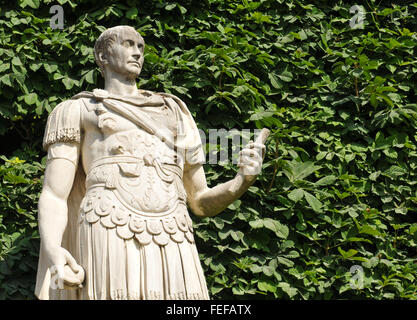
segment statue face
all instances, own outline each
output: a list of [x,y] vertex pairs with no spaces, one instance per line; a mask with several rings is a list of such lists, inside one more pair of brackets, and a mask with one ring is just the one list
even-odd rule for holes
[[123,75],[130,79],[135,78],[140,74],[144,60],[144,41],[137,33],[132,30],[127,29],[121,31],[116,40],[108,50],[107,62],[106,67],[109,71]]

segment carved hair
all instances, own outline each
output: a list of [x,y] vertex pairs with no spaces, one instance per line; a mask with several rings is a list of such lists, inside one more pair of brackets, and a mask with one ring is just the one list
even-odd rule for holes
[[100,69],[102,75],[104,78],[104,64],[100,61],[99,57],[99,53],[102,52],[107,54],[109,49],[117,40],[119,36],[123,31],[127,31],[129,30],[135,32],[141,39],[142,37],[133,27],[129,26],[121,25],[123,26],[118,26],[107,29],[103,32],[101,34],[96,41],[94,47],[94,54],[95,60]]

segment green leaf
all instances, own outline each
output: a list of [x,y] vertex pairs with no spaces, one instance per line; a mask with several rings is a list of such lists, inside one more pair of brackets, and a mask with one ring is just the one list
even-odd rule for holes
[[406,170],[401,167],[394,165],[389,168],[389,169],[382,173],[384,175],[392,179],[396,179],[401,176],[405,175],[407,173]]
[[348,238],[346,241],[349,242],[367,242],[372,244],[373,242],[371,240],[363,238],[353,237]]
[[237,200],[235,201],[228,206],[228,209],[232,210],[236,210],[240,207],[241,201],[242,200]]
[[275,285],[271,282],[263,281],[259,281],[257,284],[259,290],[263,291],[274,292],[272,293],[276,292],[277,289]]
[[42,65],[42,63],[40,62],[38,63],[33,63],[30,65],[30,69],[35,72],[40,69],[40,68]]
[[334,183],[337,179],[335,176],[331,175],[324,177],[319,180],[316,182],[315,183],[316,186],[324,186],[329,185]]
[[43,65],[45,70],[49,73],[52,73],[56,71],[57,69],[58,71],[58,65],[55,63],[44,63]]
[[23,8],[27,6],[29,6],[34,9],[38,9],[40,4],[40,0],[21,0],[20,6]]
[[29,181],[23,177],[15,175],[11,173],[7,173],[4,177],[5,180],[12,183],[13,184],[25,184],[29,183]]
[[297,203],[298,202],[302,199],[304,195],[304,191],[303,190],[299,188],[300,189],[295,189],[288,194],[288,198]]
[[245,293],[245,291],[241,288],[237,287],[233,287],[232,290],[233,294],[238,295],[244,295]]
[[18,56],[14,56],[16,57],[13,57],[12,61],[11,61],[13,65],[18,66],[22,66],[22,63],[19,57]]
[[264,219],[263,225],[268,229],[269,229],[275,232],[276,228],[275,225],[275,221],[271,219]]
[[62,81],[65,86],[65,87],[67,90],[71,90],[75,83],[73,80],[74,79],[68,78],[63,78]]
[[259,220],[255,220],[249,221],[249,224],[252,228],[257,229],[264,227],[264,224],[262,219],[257,219]]
[[279,221],[268,218],[267,218],[263,220],[263,226],[268,229],[274,232],[279,237],[285,239],[288,237],[289,231],[288,227],[280,223]]
[[285,69],[285,70],[281,72],[278,76],[282,81],[287,82],[291,82],[293,78],[293,77],[292,73]]
[[94,84],[94,69],[90,71],[85,75],[85,78],[88,83]]
[[305,162],[299,162],[294,160],[290,162],[288,160],[283,170],[284,174],[288,177],[291,182],[293,182],[304,179],[305,178],[314,172],[321,168],[321,166],[316,166],[313,162],[309,161]]
[[166,5],[165,8],[166,10],[170,11],[174,9],[177,5],[175,4],[168,4],[170,5]]
[[262,268],[258,265],[253,264],[250,268],[251,272],[255,273],[259,273],[262,272]]
[[38,97],[36,93],[31,93],[26,95],[25,94],[24,100],[26,104],[31,105],[35,104],[38,100]]
[[314,211],[320,213],[323,211],[322,208],[323,204],[315,197],[311,194],[305,191],[304,190],[305,199],[306,199],[308,203]]
[[10,67],[10,63],[1,63],[0,66],[0,72],[4,72],[4,71],[9,69]]
[[215,295],[222,291],[224,288],[223,286],[215,285],[210,288],[212,294]]
[[243,232],[239,231],[231,231],[231,238],[232,236],[233,240],[238,241],[240,241],[244,236]]
[[136,19],[138,14],[138,9],[136,8],[133,8],[129,9],[126,13],[126,17],[131,20]]
[[369,225],[365,225],[359,228],[359,233],[367,234],[375,236],[382,236],[382,234],[374,227]]
[[288,267],[292,267],[294,266],[294,262],[286,258],[278,256],[277,259],[279,264],[282,264]]
[[271,73],[269,73],[268,76],[273,87],[277,89],[281,89],[283,85],[281,81],[279,80],[275,74]]
[[297,293],[297,289],[292,287],[291,286],[289,283],[284,282],[280,282],[278,286],[286,293],[288,294],[289,298],[293,298]]
[[351,258],[358,253],[358,251],[353,249],[349,249],[347,252],[342,249],[340,248],[342,247],[337,247],[339,252],[343,257],[345,259],[349,259]]
[[1,82],[9,86],[10,88],[12,85],[11,79],[9,74],[6,74],[4,75],[0,78],[0,82]]

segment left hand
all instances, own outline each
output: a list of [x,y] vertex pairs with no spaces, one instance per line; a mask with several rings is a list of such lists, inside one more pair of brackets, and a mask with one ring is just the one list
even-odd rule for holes
[[239,172],[245,176],[245,179],[250,181],[255,180],[257,175],[261,173],[261,170],[266,148],[264,144],[256,143],[250,140],[248,144],[240,153],[239,163],[238,161]]

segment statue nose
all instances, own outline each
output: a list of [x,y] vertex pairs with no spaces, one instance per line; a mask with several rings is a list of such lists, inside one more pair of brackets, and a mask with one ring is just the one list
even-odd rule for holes
[[132,57],[136,60],[138,61],[139,60],[141,55],[139,54],[141,53],[135,53],[131,55],[133,56]]
[[134,59],[139,60],[140,56],[141,58],[141,53],[140,49],[136,46],[134,46],[132,56]]

